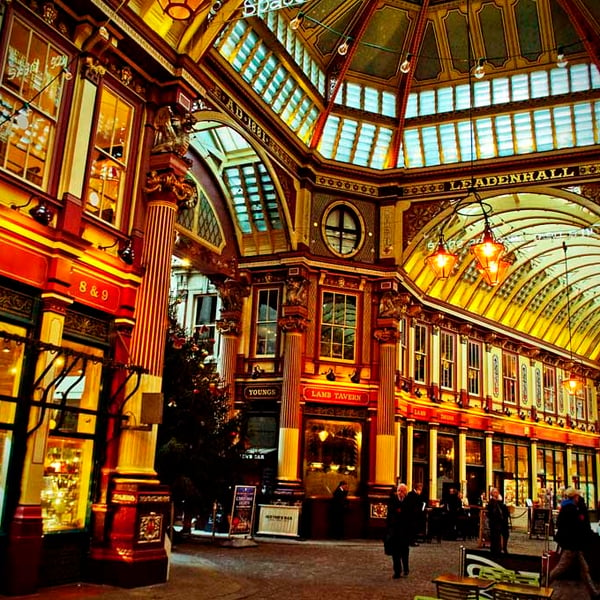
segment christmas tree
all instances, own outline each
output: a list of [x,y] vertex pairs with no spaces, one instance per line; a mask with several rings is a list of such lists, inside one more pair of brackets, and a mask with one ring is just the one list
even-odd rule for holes
[[231,411],[230,390],[226,389],[215,368],[215,363],[206,360],[215,341],[208,339],[205,332],[197,330],[189,334],[177,323],[174,309],[169,311],[169,326],[165,351],[163,381],[164,409],[163,424],[159,427],[156,466],[161,482],[170,486],[176,511],[184,516],[187,521],[196,517],[205,520],[212,514],[214,502],[229,511],[234,486],[240,482],[241,457],[244,447],[240,440],[240,430],[243,415],[238,411],[233,417]]

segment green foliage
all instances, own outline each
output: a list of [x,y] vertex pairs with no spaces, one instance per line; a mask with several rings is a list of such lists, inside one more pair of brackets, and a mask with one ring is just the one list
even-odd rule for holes
[[228,506],[233,487],[239,480],[243,445],[240,441],[241,416],[230,417],[230,403],[228,390],[224,388],[214,368],[214,363],[205,363],[211,343],[199,331],[187,336],[172,315],[166,343],[163,379],[163,392],[165,400],[163,423],[159,428],[156,468],[162,483],[170,486],[176,506],[185,501],[186,511],[208,516],[215,500]]

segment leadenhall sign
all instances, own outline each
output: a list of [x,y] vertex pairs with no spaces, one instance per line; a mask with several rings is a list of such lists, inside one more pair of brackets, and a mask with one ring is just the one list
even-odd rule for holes
[[574,166],[553,168],[542,170],[536,170],[478,177],[474,179],[468,178],[449,181],[443,186],[447,191],[460,190],[466,190],[473,186],[478,189],[490,187],[517,185],[532,183],[538,183],[569,178],[596,175],[600,172],[600,165],[582,165]]

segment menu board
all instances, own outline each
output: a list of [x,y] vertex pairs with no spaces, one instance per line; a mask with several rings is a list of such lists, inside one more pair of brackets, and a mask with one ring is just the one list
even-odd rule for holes
[[530,538],[534,536],[537,538],[546,538],[548,530],[547,527],[550,523],[551,512],[549,509],[537,508],[531,508],[532,511],[530,527]]
[[256,495],[256,486],[236,486],[234,492],[232,512],[231,511],[230,535],[251,535],[253,526],[254,511]]

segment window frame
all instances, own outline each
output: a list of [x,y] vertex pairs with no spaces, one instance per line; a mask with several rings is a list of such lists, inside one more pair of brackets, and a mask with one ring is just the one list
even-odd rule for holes
[[503,393],[503,402],[504,404],[516,407],[519,401],[519,366],[518,355],[514,353],[504,352],[502,354],[502,371]]
[[[321,222],[321,233],[326,246],[335,256],[343,258],[349,258],[355,256],[361,249],[364,244],[365,238],[365,224],[362,216],[358,210],[348,202],[344,201],[338,201],[331,204],[327,207],[323,214]],[[344,240],[344,235],[348,233],[343,226],[334,227],[327,224],[331,216],[340,212],[342,224],[345,220],[346,215],[354,222],[356,229],[347,231],[356,235],[356,241],[353,248],[349,251],[343,252]],[[336,245],[330,242],[331,237],[336,237]]]
[[[427,384],[429,369],[428,361],[429,357],[429,327],[424,323],[415,323],[413,336],[414,340],[413,361],[413,375],[415,383]],[[422,340],[420,334],[417,333],[422,331]]]
[[[106,226],[121,230],[126,228],[128,221],[127,217],[135,202],[133,195],[139,154],[138,149],[141,137],[142,106],[140,100],[122,84],[107,72],[101,79],[97,89],[88,153],[83,193],[83,214]],[[129,134],[128,141],[123,143],[127,145],[127,159],[120,161],[119,166],[124,166],[121,172],[123,179],[115,202],[114,219],[110,221],[88,209],[89,197],[93,190],[91,183],[95,155],[101,147],[96,145],[98,138],[98,128],[104,91],[113,95],[117,101],[127,105],[131,108]],[[115,158],[110,153],[102,152],[109,160]]]
[[[457,344],[457,337],[454,332],[447,330],[441,329],[439,333],[440,351],[440,387],[445,390],[456,390],[456,366]],[[451,355],[448,357],[447,353],[449,350]]]
[[[262,287],[255,290],[255,295],[254,338],[253,345],[255,357],[266,357],[275,358],[279,355],[280,341],[278,322],[281,313],[282,295],[281,287],[277,286],[271,286],[267,287]],[[261,294],[276,294],[275,311],[275,318],[260,320],[261,298]],[[259,352],[260,329],[262,325],[266,325],[272,324],[274,334],[265,337],[267,351],[271,342],[273,348],[273,352]]]
[[[483,355],[481,342],[469,339],[467,342],[467,390],[470,397],[481,398],[482,396],[482,359]],[[477,364],[474,364],[472,350],[477,349]],[[476,382],[476,390],[472,383],[473,381]]]
[[[331,361],[339,361],[350,364],[356,363],[358,359],[359,344],[357,339],[359,318],[358,317],[361,308],[359,295],[356,293],[344,293],[333,290],[325,289],[321,291],[321,310],[319,318],[319,324],[318,355],[320,360]],[[347,326],[345,317],[343,324],[338,323],[334,321],[328,323],[324,319],[324,312],[327,305],[325,297],[331,293],[334,307],[336,306],[335,297],[354,298],[354,326]],[[352,358],[345,358],[345,354],[344,350],[349,344],[346,343],[346,336],[345,329],[353,330],[352,353]],[[326,327],[331,329],[331,334],[328,341],[323,340]],[[340,353],[333,353],[333,345],[342,343]],[[341,342],[335,340],[335,330],[341,330]],[[327,355],[323,351],[324,343],[330,347],[330,351]],[[344,309],[344,316],[348,314],[348,309]],[[343,305],[348,306],[348,302],[345,301]]]

